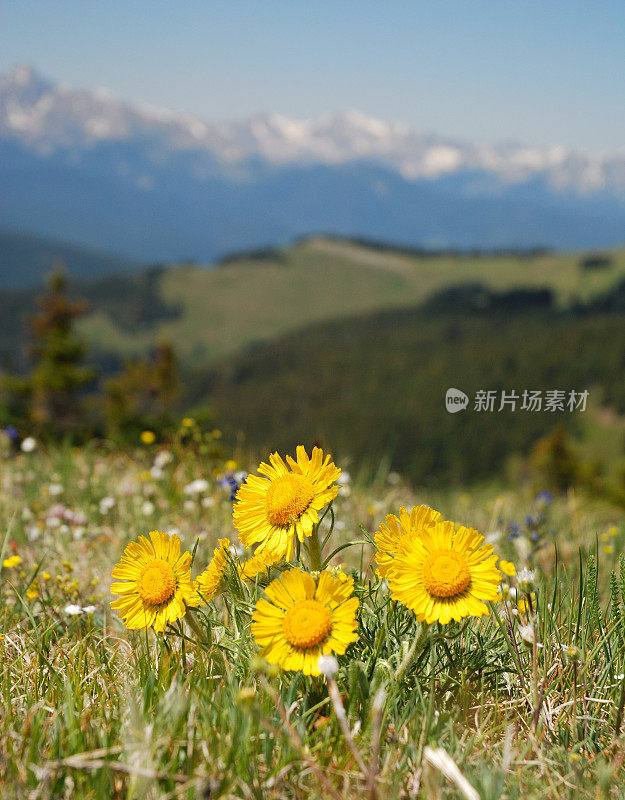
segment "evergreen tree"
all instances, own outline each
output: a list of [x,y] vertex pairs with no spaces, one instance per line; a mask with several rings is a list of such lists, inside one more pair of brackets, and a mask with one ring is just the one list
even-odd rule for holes
[[10,405],[18,423],[45,435],[75,433],[83,424],[83,405],[85,388],[94,379],[94,371],[85,365],[86,347],[85,342],[77,336],[74,330],[75,320],[85,313],[87,306],[85,301],[71,299],[67,293],[68,278],[62,265],[57,265],[49,278],[45,292],[38,300],[39,311],[29,320],[31,372],[25,376],[15,376],[5,381],[5,386],[11,397]]
[[177,401],[181,392],[177,360],[172,346],[167,342],[158,343],[154,353],[145,358],[126,362],[122,371],[105,382],[105,413],[108,434],[116,438],[136,439],[141,431],[147,429],[160,433],[173,425]]
[[582,476],[582,470],[578,459],[570,443],[566,429],[563,425],[558,425],[546,436],[540,439],[533,448],[532,459],[533,466],[541,476],[546,486],[559,492],[564,492],[579,481]]

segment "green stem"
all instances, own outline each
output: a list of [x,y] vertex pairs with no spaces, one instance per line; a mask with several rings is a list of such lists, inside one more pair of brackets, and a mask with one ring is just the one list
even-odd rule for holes
[[321,550],[318,532],[318,526],[317,524],[313,526],[311,535],[309,538],[309,552],[311,571],[322,571],[322,563]]
[[[200,625],[198,620],[195,616],[192,608],[188,606],[184,619],[196,635],[198,644],[202,643],[207,639]],[[210,640],[210,630],[209,628],[208,637]]]
[[417,654],[421,651],[424,638],[429,628],[427,624],[423,621],[419,634],[415,637],[409,650],[403,660],[396,674],[394,681],[396,686],[400,684],[415,658]]

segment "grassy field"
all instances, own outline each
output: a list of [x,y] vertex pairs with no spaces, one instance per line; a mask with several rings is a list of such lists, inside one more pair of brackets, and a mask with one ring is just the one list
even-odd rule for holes
[[[527,486],[486,485],[472,490],[415,492],[396,474],[381,468],[372,482],[359,483],[359,463],[344,463],[339,494],[320,530],[332,533],[324,552],[348,542],[357,542],[329,560],[328,569],[341,562],[359,597],[358,638],[340,658],[336,682],[277,669],[259,660],[249,616],[267,584],[284,566],[250,584],[238,581],[234,554],[216,599],[160,634],[127,630],[109,606],[111,571],[126,544],[153,529],[179,533],[184,548],[194,552],[193,575],[206,566],[220,536],[238,542],[232,523],[232,483],[256,466],[224,450],[216,432],[202,455],[178,438],[122,452],[106,445],[78,449],[36,447],[31,453],[5,454],[1,460],[0,521],[3,532],[0,751],[0,796],[8,800],[172,798],[439,798],[479,800],[550,798],[619,798],[624,796],[625,584],[622,511],[575,493],[537,499]],[[416,503],[428,503],[450,520],[478,528],[501,558],[535,570],[534,585],[524,592],[518,576],[503,576],[502,595],[486,617],[426,626],[423,638],[414,614],[390,598],[388,587],[374,573],[372,537],[385,515]]]
[[585,300],[603,292],[625,277],[625,250],[613,253],[610,267],[597,270],[581,270],[579,254],[542,254],[530,256],[420,256],[379,249],[341,240],[311,238],[262,259],[241,257],[213,270],[189,265],[168,268],[161,274],[156,290],[162,302],[180,310],[177,316],[154,320],[131,330],[122,327],[108,308],[105,295],[92,303],[92,312],[81,322],[81,331],[93,346],[126,356],[142,354],[162,338],[173,343],[185,364],[196,369],[233,354],[254,343],[269,341],[315,322],[356,316],[363,313],[418,305],[440,289],[459,283],[480,282],[493,290],[551,287],[560,305],[565,307],[574,298]]

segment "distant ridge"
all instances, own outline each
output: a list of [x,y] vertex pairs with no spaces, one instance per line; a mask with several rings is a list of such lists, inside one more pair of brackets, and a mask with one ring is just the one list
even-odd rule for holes
[[271,113],[222,123],[204,121],[191,114],[173,112],[124,101],[105,89],[75,89],[55,84],[27,64],[0,75],[0,228],[27,230],[104,252],[119,251],[138,261],[213,260],[232,252],[280,247],[312,231],[391,242],[408,248],[432,250],[493,250],[543,247],[564,249],[614,247],[625,243],[625,150],[593,154],[559,146],[536,148],[515,144],[471,143],[366,116],[352,110],[311,120],[295,120]]
[[84,279],[95,278],[114,273],[127,272],[140,266],[139,262],[127,258],[96,252],[92,250],[29,233],[0,230],[0,288],[19,288],[42,285],[45,278],[57,262],[62,262],[72,279]]

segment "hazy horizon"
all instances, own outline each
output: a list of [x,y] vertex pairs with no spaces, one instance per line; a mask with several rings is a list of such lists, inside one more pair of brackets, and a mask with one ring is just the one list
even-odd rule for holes
[[60,6],[47,0],[5,6],[0,13],[0,73],[26,62],[56,82],[75,87],[105,87],[124,99],[216,121],[273,113],[298,120],[354,109],[368,116],[459,139],[492,143],[515,142],[534,148],[560,144],[592,152],[624,148],[625,87],[620,79],[625,17],[618,2],[595,3],[591,14],[583,3],[532,2],[516,7],[489,1],[467,5],[456,1],[439,6],[418,2],[406,7],[397,2],[381,7],[346,2],[338,8],[324,0],[315,5],[314,14],[301,1],[292,4],[239,2],[235,6],[211,7],[194,0],[175,10],[166,2],[108,3],[105,7],[87,6],[72,0]]

